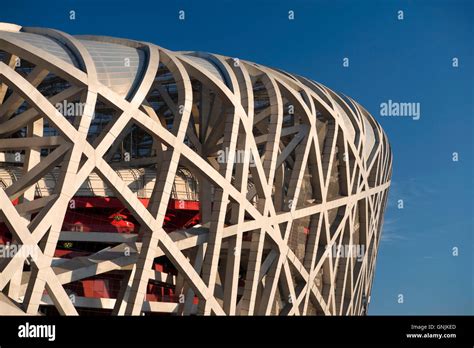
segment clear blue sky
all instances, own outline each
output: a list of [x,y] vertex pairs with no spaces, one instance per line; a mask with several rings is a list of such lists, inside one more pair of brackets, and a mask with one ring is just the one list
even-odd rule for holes
[[[94,1],[90,0],[34,1],[15,0],[2,3],[0,20],[27,26],[51,27],[73,34],[89,34],[117,36],[151,42],[173,50],[199,50],[237,57],[309,77],[353,98],[366,107],[380,122],[388,135],[394,154],[393,187],[390,194],[383,240],[380,247],[369,314],[473,314],[473,160],[474,73],[473,69],[474,7],[472,1],[246,1],[241,0],[201,1],[154,1],[146,2],[135,0]],[[389,100],[421,103],[421,119],[380,117],[380,104]],[[186,21],[178,21],[179,9],[186,10]],[[345,57],[350,58],[350,68],[344,68],[341,61]],[[404,210],[396,209],[398,199],[404,199]],[[69,10],[76,10],[76,21],[69,20]],[[404,21],[397,20],[397,10],[404,10]],[[459,58],[459,68],[452,68],[452,57]],[[288,10],[295,11],[295,20],[288,21]],[[452,162],[452,152],[459,152],[459,162]],[[452,256],[452,247],[459,247],[459,257]],[[397,303],[398,294],[404,294],[404,304]]]

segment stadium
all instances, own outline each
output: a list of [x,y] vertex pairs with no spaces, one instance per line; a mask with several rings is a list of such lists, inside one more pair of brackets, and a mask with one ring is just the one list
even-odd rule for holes
[[74,36],[52,29],[23,27],[0,22],[0,244],[17,252],[3,253],[0,262],[0,315],[367,315],[392,168],[392,156],[387,136],[373,117],[355,101],[307,78],[236,58],[207,53],[184,51],[174,52],[150,43],[100,36]]

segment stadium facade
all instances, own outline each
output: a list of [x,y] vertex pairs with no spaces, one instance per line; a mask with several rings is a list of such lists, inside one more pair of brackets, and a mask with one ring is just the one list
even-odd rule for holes
[[392,168],[392,156],[387,137],[373,117],[355,101],[306,78],[234,58],[199,52],[173,52],[149,43],[99,36],[74,36],[52,29],[22,27],[0,23],[0,247],[0,314],[79,315],[171,315],[362,315],[367,312]]

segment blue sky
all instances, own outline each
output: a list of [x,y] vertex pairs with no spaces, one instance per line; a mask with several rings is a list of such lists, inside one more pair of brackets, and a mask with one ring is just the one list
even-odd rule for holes
[[[389,137],[394,155],[392,186],[378,258],[369,314],[473,314],[473,153],[474,79],[473,62],[474,6],[472,1],[256,1],[153,1],[149,3],[136,0],[93,1],[89,0],[33,1],[16,0],[1,5],[0,20],[27,26],[51,27],[73,34],[91,34],[116,36],[151,42],[172,50],[195,50],[212,52],[257,62],[311,78],[352,97],[367,108],[382,125]],[[421,104],[421,118],[416,121],[409,118],[380,116],[380,104],[389,100],[401,102],[415,102]],[[179,9],[185,10],[186,21],[178,21]],[[69,20],[69,10],[76,11],[76,21]],[[294,10],[295,20],[288,21],[288,10]],[[404,10],[404,21],[397,20],[398,10]],[[459,58],[459,68],[452,68],[453,57]],[[459,162],[452,162],[452,152],[459,153]],[[349,68],[343,68],[343,57],[349,57]],[[404,209],[397,209],[398,199],[404,200]],[[452,256],[452,247],[459,248],[459,256]],[[404,295],[404,304],[397,303],[399,293]]]

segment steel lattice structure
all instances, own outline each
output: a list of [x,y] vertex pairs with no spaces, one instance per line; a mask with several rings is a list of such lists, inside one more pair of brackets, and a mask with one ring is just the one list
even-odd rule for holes
[[[2,259],[0,266],[0,312],[37,314],[40,308],[53,305],[62,315],[76,315],[80,308],[109,309],[112,314],[138,315],[144,312],[216,315],[356,315],[365,314],[369,298],[392,168],[392,156],[386,135],[370,114],[353,100],[305,78],[234,58],[195,52],[172,52],[152,44],[99,36],[73,36],[51,29],[27,28],[9,24],[0,24],[0,155],[5,168],[13,166],[7,157],[20,154],[22,176],[0,188],[0,218],[24,252]],[[64,233],[62,229],[64,217],[81,185],[93,174],[97,175],[140,224],[139,235],[113,235],[102,233],[81,233],[82,242],[108,242],[111,246],[86,257],[65,260],[54,257],[55,250]],[[200,209],[200,224],[183,230],[165,231],[163,226],[177,171],[184,167],[197,178]],[[71,295],[65,285],[112,271],[124,274],[117,298],[89,298]],[[117,175],[116,166],[124,168],[151,168],[156,175],[147,208],[139,199],[140,192]],[[152,139],[143,156],[140,148],[126,161],[118,154],[132,126]],[[179,300],[172,302],[146,300],[148,282],[163,282],[171,285]],[[38,197],[34,185],[53,170],[59,174],[50,194]],[[65,116],[56,106],[64,101],[71,101],[84,106],[80,114]],[[154,270],[151,266],[157,257],[166,258],[176,270],[176,275]],[[109,121],[100,128],[94,123],[98,114]]]

